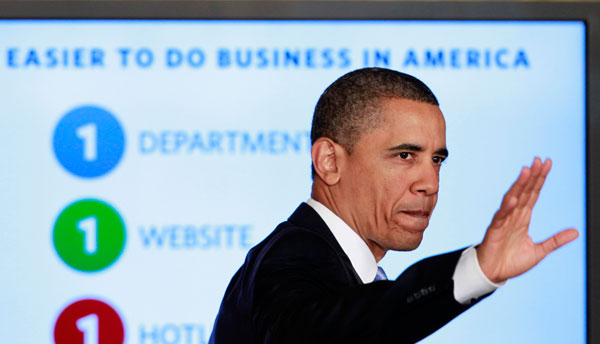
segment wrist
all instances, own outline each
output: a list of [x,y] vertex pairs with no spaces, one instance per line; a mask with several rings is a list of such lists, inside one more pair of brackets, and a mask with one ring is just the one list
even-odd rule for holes
[[476,257],[478,264],[478,266],[483,276],[490,282],[497,285],[502,285],[505,283],[506,279],[501,278],[495,271],[496,269],[493,268],[489,262],[489,255],[486,255],[484,250],[481,249],[480,245],[475,246],[476,253]]

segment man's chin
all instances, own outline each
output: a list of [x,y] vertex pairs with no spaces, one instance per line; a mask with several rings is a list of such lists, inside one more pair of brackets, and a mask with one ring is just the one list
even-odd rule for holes
[[401,240],[398,240],[391,245],[389,249],[396,251],[411,251],[417,249],[420,245],[422,241],[423,237],[423,230],[418,232],[411,232],[403,233]]

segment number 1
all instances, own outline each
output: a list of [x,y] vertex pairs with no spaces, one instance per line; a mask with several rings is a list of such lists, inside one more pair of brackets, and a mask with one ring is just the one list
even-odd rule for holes
[[84,152],[83,156],[84,160],[89,161],[95,161],[97,158],[97,127],[95,123],[90,123],[79,127],[76,131],[77,137],[83,140]]
[[98,344],[99,340],[98,339],[98,316],[95,314],[90,314],[81,318],[76,321],[76,325],[79,330],[83,332],[84,336],[84,344]]
[[97,220],[95,216],[91,216],[80,220],[77,223],[77,227],[79,231],[83,232],[84,236],[84,243],[85,241],[84,249],[87,254],[92,254],[96,253],[97,249]]

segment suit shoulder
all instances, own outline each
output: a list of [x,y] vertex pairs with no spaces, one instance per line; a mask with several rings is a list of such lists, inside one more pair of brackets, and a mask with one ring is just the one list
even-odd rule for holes
[[296,258],[312,260],[313,259],[321,259],[325,257],[330,257],[338,253],[337,245],[326,234],[310,229],[294,225],[288,222],[284,222],[278,226],[274,232],[265,240],[260,255],[265,259],[275,259],[279,258],[290,259]]

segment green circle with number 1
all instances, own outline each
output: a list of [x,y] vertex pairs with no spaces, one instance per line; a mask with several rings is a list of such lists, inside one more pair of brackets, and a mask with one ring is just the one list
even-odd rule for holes
[[58,256],[68,265],[74,269],[86,272],[95,272],[106,268],[115,262],[121,254],[125,245],[125,227],[123,221],[117,211],[108,204],[98,200],[86,199],[72,203],[61,212],[55,223],[53,231],[53,243]]

